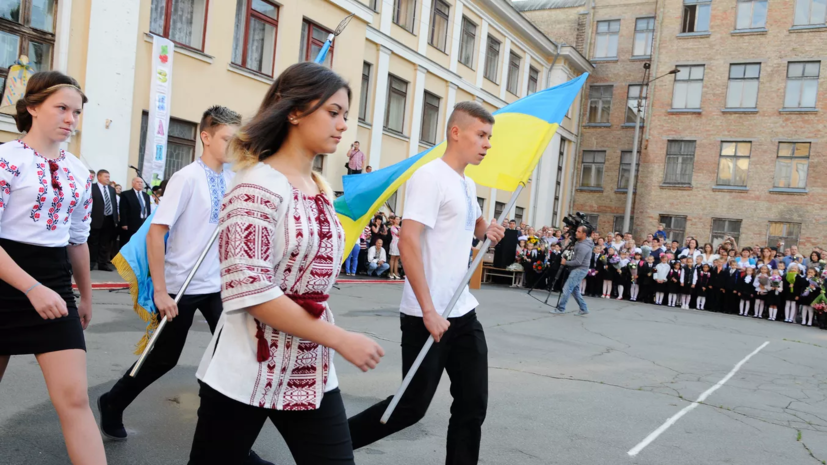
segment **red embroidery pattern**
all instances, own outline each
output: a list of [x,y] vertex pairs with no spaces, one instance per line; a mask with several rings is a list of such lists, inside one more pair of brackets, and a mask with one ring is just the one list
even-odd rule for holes
[[10,163],[5,159],[0,158],[0,168],[12,174],[13,177],[17,177],[20,176],[20,172],[17,166]]
[[[47,199],[47,195],[46,188],[50,186],[45,176],[46,164],[44,163],[37,163],[38,170],[37,171],[38,181],[40,185],[35,203],[29,217],[35,222],[39,221],[42,208]],[[47,229],[51,229],[50,225]]]
[[89,193],[93,179],[93,175],[90,175],[87,181],[84,192],[90,196],[83,202],[83,207],[86,212],[85,216],[84,216],[82,221],[85,222],[90,218],[91,211],[89,207],[92,205],[93,199],[90,193]]
[[63,168],[64,173],[67,175],[70,192],[69,198],[70,198],[69,206],[65,216],[63,220],[63,224],[67,224],[76,206],[79,201],[80,195],[77,191],[77,185],[74,176],[69,172],[67,168]]

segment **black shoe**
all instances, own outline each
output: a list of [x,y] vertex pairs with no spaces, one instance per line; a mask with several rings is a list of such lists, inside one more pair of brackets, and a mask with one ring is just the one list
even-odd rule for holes
[[102,271],[106,271],[111,272],[115,270],[110,266],[111,265],[106,264],[98,264],[98,269]]
[[103,435],[107,438],[115,440],[125,440],[127,437],[127,433],[123,425],[122,415],[123,411],[118,411],[110,407],[107,401],[109,393],[106,393],[99,397],[97,403],[100,416],[100,428]]
[[244,461],[244,465],[276,465],[273,463],[265,460],[258,456],[254,451],[250,450],[249,453],[248,458]]

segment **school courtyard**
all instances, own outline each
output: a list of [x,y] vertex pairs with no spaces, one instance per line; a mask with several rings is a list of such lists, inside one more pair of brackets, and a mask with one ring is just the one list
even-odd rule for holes
[[[818,464],[827,458],[827,331],[750,318],[587,298],[592,313],[587,317],[549,314],[548,309],[521,290],[485,285],[476,295],[489,346],[490,388],[488,416],[484,426],[480,464],[601,464],[682,465],[721,464],[743,465]],[[186,464],[196,421],[198,393],[194,372],[211,335],[205,322],[197,317],[178,367],[145,391],[124,414],[129,440],[105,443],[110,465]],[[365,375],[338,357],[335,364],[349,414],[354,414],[395,391],[401,381],[398,314],[401,284],[344,284],[330,296],[338,325],[376,337],[388,353],[376,370]],[[33,356],[14,357],[0,386],[0,465],[62,465],[68,463],[59,424]],[[95,291],[95,314],[87,335],[90,394],[93,401],[111,386],[135,359],[131,352],[144,327],[133,312],[127,291]],[[355,453],[358,464],[442,464],[450,401],[446,375],[427,416],[420,424]],[[294,463],[274,427],[267,423],[254,448],[262,457],[284,465]]]

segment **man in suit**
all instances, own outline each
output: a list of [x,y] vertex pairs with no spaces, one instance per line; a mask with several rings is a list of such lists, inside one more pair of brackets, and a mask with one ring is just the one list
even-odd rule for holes
[[121,194],[120,209],[121,244],[124,245],[129,241],[131,237],[142,225],[151,212],[151,203],[149,195],[144,190],[144,183],[140,177],[137,177],[132,180],[132,189]]
[[92,195],[93,199],[91,229],[88,241],[90,253],[90,266],[93,270],[96,262],[100,271],[111,271],[115,270],[109,265],[109,246],[116,230],[117,218],[115,189],[110,185],[110,173],[105,170],[98,170],[97,175],[97,182],[92,188]]

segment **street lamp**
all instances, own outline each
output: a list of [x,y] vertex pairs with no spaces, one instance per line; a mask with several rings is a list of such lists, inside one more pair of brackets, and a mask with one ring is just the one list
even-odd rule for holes
[[677,68],[673,69],[667,73],[654,79],[647,80],[649,75],[650,63],[644,63],[644,77],[643,81],[636,105],[636,114],[635,131],[632,154],[632,157],[627,188],[627,195],[622,232],[629,232],[631,217],[633,194],[634,189],[636,185],[635,181],[637,158],[639,147],[640,121],[641,121],[642,103],[644,94],[648,99],[648,87],[650,83],[667,76],[676,74],[681,71]]

